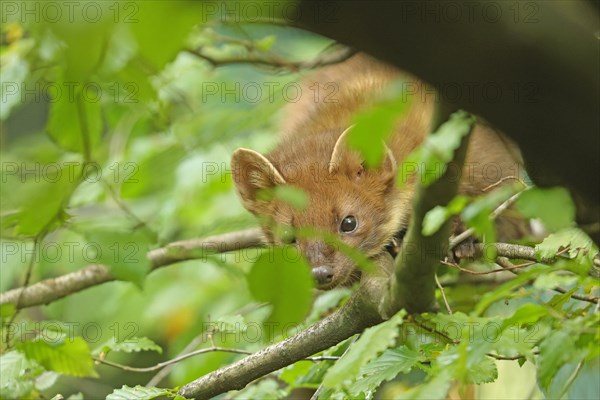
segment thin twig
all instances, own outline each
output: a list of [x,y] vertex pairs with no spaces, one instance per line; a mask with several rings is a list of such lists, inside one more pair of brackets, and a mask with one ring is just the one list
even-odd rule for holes
[[[216,346],[210,346],[212,347],[197,350],[178,356],[170,360],[159,363],[149,367],[133,367],[108,361],[108,360],[96,357],[93,358],[95,362],[117,368],[125,371],[136,372],[152,372],[177,363],[191,357],[201,354],[212,352],[223,352],[248,355],[254,354],[252,352],[244,350],[232,348],[227,348]],[[341,357],[333,356],[316,356],[312,357],[307,357],[303,360],[314,362],[329,361],[337,360]]]
[[445,306],[449,315],[451,315],[454,313],[453,312],[449,304],[445,294],[445,291],[438,278],[437,274],[435,274],[434,277],[436,284],[440,290]]
[[[489,219],[494,220],[499,216],[506,210],[517,200],[520,195],[525,189],[523,189],[512,196],[508,199],[502,203],[490,214]],[[449,246],[450,251],[452,249],[465,240],[472,236],[475,232],[475,228],[470,228],[453,237],[450,241]],[[497,185],[507,178],[510,178],[508,177],[502,179],[498,182],[489,186],[485,190],[493,185]]]
[[507,268],[501,268],[492,270],[484,271],[475,271],[464,268],[455,263],[444,261],[439,261],[443,264],[459,270],[463,272],[467,273],[471,275],[485,275],[495,273],[503,272],[508,270],[509,271],[513,269],[517,269],[529,266],[536,264],[536,262],[530,261],[522,264],[516,265],[511,266],[513,267]]
[[496,182],[487,186],[481,190],[484,192],[496,187],[504,182],[508,180],[514,180],[520,182],[524,187],[525,188],[529,186],[519,177],[512,175],[514,176],[507,176],[502,178]]
[[[107,282],[115,280],[108,266],[97,264],[92,264],[77,271],[53,278],[40,281],[30,286],[25,285],[19,288],[13,289],[0,294],[0,304],[13,303],[19,309],[50,303],[76,292]],[[209,255],[260,246],[262,242],[262,232],[257,228],[249,229],[202,238],[198,238],[173,242],[163,247],[149,251],[146,256],[152,263],[151,270],[179,262],[194,259],[204,259]]]
[[[496,261],[498,265],[499,265],[504,269],[518,276],[519,272],[515,271],[515,267],[509,259],[505,257],[498,257]],[[591,303],[597,305],[600,301],[600,296],[586,296],[574,293],[569,296],[574,299]],[[551,289],[554,291],[564,294],[568,292],[567,290],[558,286]]]
[[[32,275],[32,271],[36,261],[36,257],[41,239],[40,234],[34,238],[33,246],[33,250],[27,267],[23,285],[22,287],[18,289],[18,294],[15,305],[16,311],[11,317],[9,321],[7,326],[12,326],[18,315],[19,314],[20,304],[22,304],[23,296],[29,285]],[[11,334],[14,331],[10,329],[6,329],[5,342],[6,346],[10,347]]]
[[248,355],[253,353],[245,350],[231,348],[227,348],[215,346],[210,346],[212,347],[197,350],[174,358],[168,361],[162,362],[150,367],[133,367],[116,363],[104,359],[93,357],[96,362],[124,370],[124,371],[139,372],[148,372],[155,371],[171,364],[173,364],[197,355],[212,352],[224,352]]
[[[522,358],[526,357],[522,355],[510,356],[504,356],[498,355],[491,353],[486,353],[486,355],[493,358],[497,360],[505,360],[509,361],[513,360],[517,360],[521,358]],[[532,353],[536,355],[539,354],[539,351],[535,351]]]
[[[211,335],[211,342],[214,346],[212,339],[214,332],[212,331],[205,331],[193,338],[177,356],[178,357],[188,353],[192,351],[201,344],[205,343],[209,335]],[[149,387],[158,385],[171,371],[177,364],[171,364],[162,369],[148,381],[149,382],[145,385]],[[229,314],[234,315],[239,315],[243,316],[250,312],[265,306],[268,303],[252,303],[246,305],[239,309]]]

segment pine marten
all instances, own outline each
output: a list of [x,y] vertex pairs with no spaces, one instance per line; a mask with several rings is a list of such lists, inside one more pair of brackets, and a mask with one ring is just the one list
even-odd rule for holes
[[[303,83],[303,95],[300,100],[287,106],[279,145],[265,156],[253,150],[239,148],[233,154],[231,164],[234,183],[245,208],[262,219],[265,237],[271,244],[293,243],[311,264],[313,275],[319,288],[326,289],[351,283],[358,275],[354,262],[334,245],[319,238],[281,238],[275,231],[269,219],[278,225],[296,228],[308,227],[335,235],[346,244],[358,249],[369,258],[384,251],[396,235],[408,226],[414,182],[410,181],[399,189],[396,179],[398,169],[405,157],[421,143],[428,134],[435,101],[434,92],[423,83],[391,66],[363,54],[358,54],[341,63],[325,67],[309,76]],[[413,93],[410,109],[400,117],[387,143],[388,149],[385,159],[378,168],[366,169],[359,153],[346,147],[345,137],[354,115],[372,103],[387,85],[401,77]],[[465,165],[469,166],[469,173],[462,173],[459,191],[465,194],[480,195],[483,188],[500,181],[503,177],[521,174],[518,150],[508,140],[485,124],[478,122],[471,136]],[[259,195],[262,190],[288,184],[301,189],[308,195],[309,203],[305,209],[299,209],[283,201]],[[331,96],[314,97],[316,83],[323,89],[328,88]]]

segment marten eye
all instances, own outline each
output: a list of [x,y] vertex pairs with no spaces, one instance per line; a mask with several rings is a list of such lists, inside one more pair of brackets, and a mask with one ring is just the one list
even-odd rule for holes
[[350,216],[346,216],[342,221],[340,225],[340,231],[343,233],[350,233],[354,231],[357,227],[357,221],[355,217],[351,215]]

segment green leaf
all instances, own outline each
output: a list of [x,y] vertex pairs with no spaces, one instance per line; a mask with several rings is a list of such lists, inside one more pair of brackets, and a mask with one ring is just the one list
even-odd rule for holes
[[80,153],[84,155],[96,148],[100,140],[103,126],[102,127],[101,105],[99,101],[90,101],[85,99],[81,93],[77,92],[71,97],[65,94],[59,97],[51,106],[46,129],[49,136],[63,149]]
[[481,315],[489,307],[494,303],[501,300],[515,296],[515,290],[526,284],[526,283],[540,275],[546,273],[551,272],[557,268],[553,267],[548,267],[536,266],[534,265],[509,281],[496,288],[496,289],[485,294],[477,305],[474,311],[474,315]]
[[258,301],[271,303],[273,307],[272,313],[265,322],[267,340],[272,340],[275,332],[287,333],[288,329],[292,328],[306,316],[311,306],[313,282],[309,266],[296,248],[292,246],[285,246],[281,247],[271,247],[261,254],[253,266],[248,276],[249,289],[253,297]]
[[567,189],[561,187],[547,188],[532,187],[522,193],[517,200],[516,205],[517,209],[527,218],[539,218],[543,221],[544,225],[549,231],[554,232],[572,226],[575,220],[575,207]]
[[568,389],[568,395],[569,399],[589,399],[600,398],[600,381],[597,376],[600,376],[600,358],[598,357],[585,363]]
[[518,328],[524,325],[528,325],[537,322],[539,319],[549,315],[549,310],[542,306],[535,304],[528,303],[522,306],[510,317],[504,320],[500,329],[504,330],[515,326]]
[[430,236],[439,230],[443,223],[447,221],[450,216],[447,211],[446,207],[441,206],[437,206],[432,209],[426,213],[423,222],[422,234],[425,236]]
[[572,294],[576,292],[578,289],[578,287],[575,287],[570,290],[562,294],[558,294],[553,297],[547,304],[554,309],[558,311],[562,310],[563,306],[571,299]]
[[47,369],[53,371],[63,374],[79,377],[96,377],[98,376],[93,366],[93,362],[89,348],[84,339],[80,337],[75,338],[54,343],[49,343],[41,340],[19,343],[17,347],[19,350],[23,351],[28,359],[34,360]]
[[310,361],[299,361],[283,369],[278,378],[285,382],[292,387],[297,387],[297,385],[301,383],[302,379],[308,374],[314,364]]
[[[69,215],[64,210],[67,201],[80,180],[81,163],[73,161],[71,165],[63,168],[54,166],[57,163],[49,163],[48,171],[33,178],[21,181],[18,187],[18,196],[9,205],[4,202],[3,207],[12,206],[18,210],[15,214],[2,218],[3,229],[13,229],[15,235],[35,236],[43,230],[52,231],[60,223],[68,219]],[[37,165],[37,168],[45,169],[46,165]]]
[[121,196],[124,198],[138,198],[143,196],[154,195],[167,190],[173,186],[175,182],[175,174],[177,167],[184,157],[185,152],[181,145],[177,144],[163,143],[163,146],[153,146],[149,143],[144,143],[145,147],[143,154],[131,156],[135,157],[140,160],[129,162],[124,165],[128,170],[120,176],[125,180],[121,184]]
[[117,352],[124,352],[128,353],[144,351],[155,351],[162,354],[162,348],[151,340],[145,337],[133,337],[123,342],[117,342],[114,337],[107,342],[97,348],[94,352],[94,354],[104,353],[107,354],[112,351]]
[[362,392],[365,393],[375,390],[383,381],[389,381],[393,379],[400,373],[407,373],[417,364],[424,359],[419,352],[412,350],[405,346],[401,346],[394,349],[389,349],[385,351],[377,358],[362,367],[356,380],[349,388],[351,394],[356,395]]
[[88,240],[87,247],[96,254],[87,254],[94,262],[109,266],[112,274],[118,279],[135,283],[140,288],[144,280],[151,267],[151,263],[147,256],[152,238],[145,232],[141,230],[137,230],[133,232],[114,230],[95,230],[84,233]]
[[27,359],[24,354],[16,351],[10,351],[0,356],[0,396],[3,398],[29,398],[34,388],[33,374],[29,371],[34,367],[34,363]]
[[389,320],[366,330],[356,342],[352,344],[348,351],[333,367],[329,369],[323,381],[323,385],[330,388],[335,388],[340,386],[353,377],[357,376],[361,368],[380,353],[392,345],[399,333],[398,326],[402,324],[406,312],[402,311],[394,316]]
[[448,392],[451,386],[452,381],[452,377],[448,371],[440,371],[439,373],[433,376],[433,378],[426,383],[417,386],[400,394],[396,398],[400,400],[422,400],[445,399]]
[[570,287],[578,282],[578,276],[574,275],[566,275],[561,271],[556,271],[541,275],[537,277],[534,283],[534,288],[542,290],[547,289],[553,289],[559,286],[562,287]]
[[462,195],[458,195],[453,198],[447,206],[437,206],[426,213],[423,222],[422,234],[425,236],[429,236],[437,232],[446,221],[453,216],[460,213],[468,203],[468,198]]
[[13,303],[7,303],[0,305],[0,319],[6,319],[11,317],[11,316],[15,314],[16,310],[16,305]]
[[274,400],[286,398],[286,391],[280,387],[279,383],[274,379],[265,379],[249,385],[241,391],[235,394],[233,398],[236,399],[265,399]]
[[340,304],[340,302],[347,299],[352,293],[351,289],[346,287],[338,287],[321,293],[315,300],[310,314],[307,318],[307,323],[313,323],[320,319],[325,314],[332,309]]
[[[517,187],[515,186],[505,185],[494,190],[480,197],[467,206],[461,213],[461,219],[469,226],[475,229],[475,233],[480,237],[484,239],[484,243],[492,243],[496,241],[496,237],[495,226],[493,222],[490,218],[491,213],[502,203],[515,194]],[[485,252],[484,256],[488,261],[492,261],[496,255]]]
[[540,352],[538,360],[538,380],[543,390],[548,390],[554,377],[561,367],[571,359],[571,354],[575,353],[575,338],[568,332],[564,330],[557,330],[550,333],[540,344]]
[[598,254],[598,249],[594,243],[584,232],[577,228],[567,228],[552,234],[545,238],[542,243],[535,246],[535,253],[537,258],[541,261],[554,259],[558,252],[568,248],[563,257],[567,256],[571,260],[564,265],[582,276],[586,275],[592,266],[594,257]]
[[485,357],[478,362],[473,365],[469,367],[466,378],[466,382],[469,383],[479,385],[479,384],[488,383],[494,382],[498,377],[498,372],[496,364],[494,360],[488,357]]
[[278,38],[274,35],[269,35],[267,36],[266,36],[261,39],[255,41],[254,44],[255,46],[258,50],[266,52],[270,50],[276,42]]
[[108,400],[148,400],[156,398],[162,396],[173,397],[170,390],[168,389],[152,387],[145,387],[138,385],[133,388],[125,385],[123,385],[121,389],[116,389],[110,394],[105,398]]
[[[156,71],[161,70],[167,62],[172,61],[179,51],[183,50],[186,38],[190,33],[193,26],[207,20],[206,12],[209,8],[195,2],[177,1],[139,2],[131,3],[133,7],[121,7],[122,17],[130,20],[129,25],[137,41],[140,58]],[[178,23],[174,24],[165,21],[166,14]],[[163,34],[166,28],[170,31],[168,35]]]
[[288,185],[279,185],[274,188],[273,193],[273,198],[277,199],[286,203],[297,209],[302,210],[308,206],[309,198],[308,196],[302,189]]
[[[430,185],[442,176],[446,169],[446,164],[452,160],[454,153],[459,147],[462,140],[470,131],[475,122],[475,118],[471,115],[463,111],[458,111],[451,115],[448,121],[441,125],[437,131],[429,135],[420,150],[420,161],[419,165],[423,166],[423,172],[420,177],[420,183],[425,187]],[[435,171],[435,173],[430,172]]]
[[349,147],[358,150],[361,154],[365,163],[368,168],[374,168],[381,164],[384,158],[385,149],[384,144],[385,140],[389,137],[393,130],[394,125],[406,111],[411,103],[407,98],[403,82],[396,82],[391,85],[386,99],[381,100],[377,102],[372,106],[356,115],[353,120],[354,125],[348,135],[347,139]]

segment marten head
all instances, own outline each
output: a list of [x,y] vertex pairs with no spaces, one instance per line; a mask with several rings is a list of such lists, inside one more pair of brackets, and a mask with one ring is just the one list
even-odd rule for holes
[[[266,156],[249,149],[237,149],[232,156],[232,171],[234,183],[245,208],[260,218],[267,240],[273,244],[287,243],[296,246],[311,265],[313,275],[319,288],[327,289],[340,285],[347,285],[361,275],[355,264],[343,248],[349,246],[358,250],[368,257],[372,257],[382,252],[405,220],[401,198],[395,185],[396,161],[391,151],[386,147],[384,160],[379,167],[366,169],[359,153],[349,149],[345,142],[349,128],[344,131],[335,131],[303,136],[287,137],[275,150]],[[303,190],[309,199],[306,208],[298,208],[274,196],[264,196],[264,192],[283,185],[289,185]],[[305,228],[317,234],[297,234]]]

